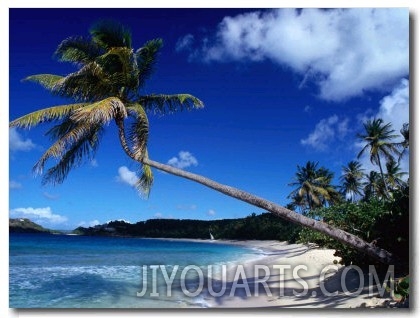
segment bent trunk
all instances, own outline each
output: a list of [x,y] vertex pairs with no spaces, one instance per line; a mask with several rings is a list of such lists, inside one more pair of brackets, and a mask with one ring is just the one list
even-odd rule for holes
[[309,218],[269,201],[244,191],[225,185],[219,183],[199,175],[179,169],[145,158],[142,163],[174,175],[182,177],[199,183],[224,194],[261,208],[291,222],[307,227],[325,234],[368,255],[381,262],[387,264],[391,264],[393,260],[392,255],[387,251],[368,243],[356,236],[340,229],[331,226],[323,222]]
[[116,118],[115,121],[118,127],[120,141],[123,148],[127,155],[134,160],[168,173],[188,179],[201,184],[229,196],[263,209],[286,220],[323,233],[363,253],[365,253],[375,259],[385,264],[391,264],[393,261],[392,254],[387,251],[368,243],[356,236],[340,229],[331,226],[323,222],[309,218],[269,201],[249,193],[230,186],[224,185],[202,176],[151,160],[144,157],[140,158],[133,153],[127,143],[125,137],[124,122],[122,118]]

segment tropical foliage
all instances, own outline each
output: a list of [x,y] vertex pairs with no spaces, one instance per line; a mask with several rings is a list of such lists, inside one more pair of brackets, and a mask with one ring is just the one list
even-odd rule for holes
[[370,160],[372,163],[378,165],[385,188],[387,193],[389,189],[387,183],[386,184],[381,159],[381,155],[388,161],[392,159],[394,154],[400,154],[397,148],[397,144],[393,140],[398,136],[395,135],[390,123],[385,124],[382,119],[373,119],[364,123],[365,133],[359,134],[358,137],[366,144],[359,153],[357,158],[360,158],[365,152],[369,152]]
[[[393,193],[393,199],[388,201],[373,199],[369,201],[345,202],[339,204],[331,207],[316,209],[310,212],[310,216],[314,218],[320,219],[327,224],[338,227],[361,237],[365,240],[386,249],[391,252],[398,261],[398,271],[408,271],[409,253],[409,185]],[[305,228],[300,231],[298,241],[305,243],[311,242],[329,248],[335,249],[337,256],[341,257],[343,264],[347,265],[352,264],[363,265],[371,264],[371,260],[361,253],[321,233]]]
[[181,220],[177,219],[152,219],[131,224],[123,221],[115,221],[89,228],[78,227],[74,232],[78,234],[91,235],[106,235],[161,238],[179,238],[210,239],[209,232],[213,234],[215,239],[247,239],[274,240],[287,241],[294,242],[298,236],[300,227],[277,217],[270,213],[265,213],[258,215],[254,213],[245,218],[232,219],[212,220],[211,221],[186,219]]
[[362,195],[362,188],[363,184],[362,181],[364,176],[362,166],[360,162],[352,160],[354,161],[349,162],[348,165],[343,167],[343,175],[339,178],[342,183],[341,190],[342,195],[349,199],[353,202]]
[[336,189],[336,187],[331,184],[334,174],[324,167],[318,167],[318,163],[308,161],[305,166],[297,166],[297,172],[295,176],[295,181],[289,185],[297,187],[288,197],[293,198],[293,204],[298,205],[303,207],[305,211],[319,207],[334,204],[340,200],[340,196]]
[[[405,152],[409,150],[408,133],[408,123],[401,128],[402,141],[397,141],[390,123],[385,124],[381,119],[367,120],[364,125],[365,133],[357,135],[366,142],[358,157],[369,150],[369,158],[373,164],[377,165],[380,171],[372,170],[365,174],[359,161],[353,160],[343,167],[343,171],[340,179],[341,184],[332,188],[340,188],[344,200],[330,201],[329,205],[319,204],[307,204],[313,198],[317,188],[312,185],[316,179],[317,164],[309,162],[303,167],[298,166],[296,177],[298,181],[290,185],[300,185],[289,196],[292,200],[289,206],[306,213],[310,217],[358,236],[371,243],[392,252],[403,268],[408,269],[409,251],[409,185],[406,172],[401,171],[400,160]],[[304,243],[311,242],[336,250],[336,255],[341,257],[344,264],[364,264],[370,261],[364,254],[343,244],[324,234],[304,227],[299,234],[299,241]],[[302,209],[302,200],[306,206]]]

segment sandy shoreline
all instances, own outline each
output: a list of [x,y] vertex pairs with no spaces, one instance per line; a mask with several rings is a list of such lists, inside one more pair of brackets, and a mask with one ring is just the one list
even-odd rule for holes
[[251,308],[270,307],[293,308],[348,308],[371,307],[385,307],[392,301],[387,292],[380,296],[377,287],[382,288],[376,282],[370,283],[368,273],[364,273],[358,268],[350,269],[338,264],[339,258],[334,256],[334,250],[317,248],[299,244],[289,244],[287,242],[269,241],[203,240],[186,240],[206,243],[238,245],[258,249],[262,252],[258,258],[228,266],[224,278],[221,273],[212,276],[210,293],[208,286],[203,298],[210,308]]

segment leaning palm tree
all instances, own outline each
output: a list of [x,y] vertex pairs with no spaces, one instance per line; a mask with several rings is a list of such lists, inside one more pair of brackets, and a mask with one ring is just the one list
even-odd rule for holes
[[339,201],[339,194],[331,184],[334,174],[324,167],[318,168],[318,163],[308,161],[305,166],[297,166],[297,171],[295,175],[295,181],[289,184],[291,186],[296,186],[296,188],[292,191],[288,197],[299,202],[305,201],[307,210],[313,210],[314,208],[318,208],[327,204],[332,204]]
[[342,183],[341,190],[344,196],[349,196],[351,201],[354,202],[357,196],[362,196],[362,182],[364,175],[361,163],[357,161],[353,160],[348,163],[347,166],[342,167],[343,171],[343,175],[339,178]]
[[391,123],[384,124],[382,119],[372,119],[374,120],[369,120],[364,124],[365,132],[364,134],[358,134],[358,136],[362,141],[366,143],[365,145],[359,153],[357,157],[360,158],[365,152],[369,151],[370,160],[373,164],[377,164],[379,167],[382,180],[385,186],[387,193],[389,190],[386,183],[382,165],[381,160],[381,156],[384,156],[386,160],[393,158],[393,154],[399,155],[397,144],[392,140],[398,136],[394,134],[394,131],[391,127]]
[[390,263],[393,257],[390,253],[351,234],[318,221],[306,217],[269,201],[235,188],[224,185],[204,177],[151,160],[148,154],[147,147],[149,128],[147,114],[157,112],[166,113],[184,109],[202,108],[204,104],[197,98],[188,94],[167,95],[161,94],[143,94],[144,84],[152,73],[158,52],[163,43],[159,39],[150,41],[136,51],[131,47],[131,36],[129,31],[119,24],[102,22],[91,28],[91,38],[73,37],[64,40],[58,47],[56,54],[60,60],[75,63],[78,70],[65,76],[45,74],[31,76],[26,79],[36,82],[47,88],[52,94],[73,99],[74,103],[42,109],[14,120],[10,123],[10,127],[30,128],[45,122],[53,122],[57,123],[46,133],[52,138],[53,142],[35,165],[35,172],[42,173],[47,162],[54,157],[59,161],[44,174],[43,182],[62,183],[71,169],[82,163],[83,159],[90,158],[94,155],[105,128],[110,122],[114,122],[118,128],[118,134],[121,145],[126,154],[138,164],[141,175],[137,184],[138,189],[148,194],[153,181],[151,167],[192,180],[227,195],[261,208],[287,220],[324,233],[384,263]]

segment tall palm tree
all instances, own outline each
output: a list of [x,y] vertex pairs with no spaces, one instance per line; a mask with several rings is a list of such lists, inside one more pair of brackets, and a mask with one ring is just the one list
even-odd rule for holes
[[323,206],[327,204],[333,204],[339,200],[339,195],[335,188],[331,183],[333,178],[333,173],[324,167],[318,168],[318,163],[308,161],[305,166],[297,166],[297,171],[295,175],[295,181],[289,184],[291,186],[296,186],[296,190],[295,188],[288,197],[300,202],[304,201],[308,210]]
[[362,182],[364,175],[361,163],[353,160],[348,163],[347,166],[342,166],[343,174],[340,178],[342,184],[341,189],[344,196],[350,196],[351,201],[354,202],[357,196],[362,196]]
[[377,164],[379,167],[382,180],[385,186],[387,193],[389,190],[386,183],[382,165],[381,160],[381,156],[384,156],[386,160],[393,158],[393,154],[399,155],[397,144],[392,140],[398,136],[393,133],[395,132],[391,127],[391,123],[384,124],[383,119],[372,119],[374,120],[369,120],[364,124],[365,132],[364,134],[358,134],[358,136],[362,141],[366,143],[365,145],[359,153],[357,158],[360,158],[365,152],[369,151],[370,156],[370,160],[373,164]]
[[141,95],[145,82],[152,73],[157,54],[162,45],[162,41],[158,39],[147,42],[143,47],[135,51],[131,46],[131,33],[124,27],[116,23],[100,22],[91,29],[91,38],[73,37],[64,40],[58,47],[56,54],[62,61],[68,61],[76,64],[78,70],[65,76],[45,74],[31,76],[26,79],[37,82],[56,95],[74,99],[75,103],[42,109],[12,121],[10,127],[30,128],[44,122],[57,122],[47,133],[54,142],[35,165],[35,171],[42,172],[47,161],[52,158],[58,158],[58,163],[46,171],[43,182],[62,183],[71,169],[82,163],[83,159],[92,157],[101,139],[105,126],[112,121],[116,124],[121,145],[126,154],[140,165],[141,176],[137,184],[138,189],[148,193],[153,181],[151,167],[197,182],[222,193],[261,208],[287,220],[324,233],[384,263],[392,263],[392,255],[388,252],[340,229],[335,228],[287,209],[274,203],[241,190],[224,185],[199,175],[151,160],[148,155],[147,146],[149,128],[147,114],[151,112],[169,113],[182,109],[202,108],[204,104],[197,98],[188,94],[166,95]]

